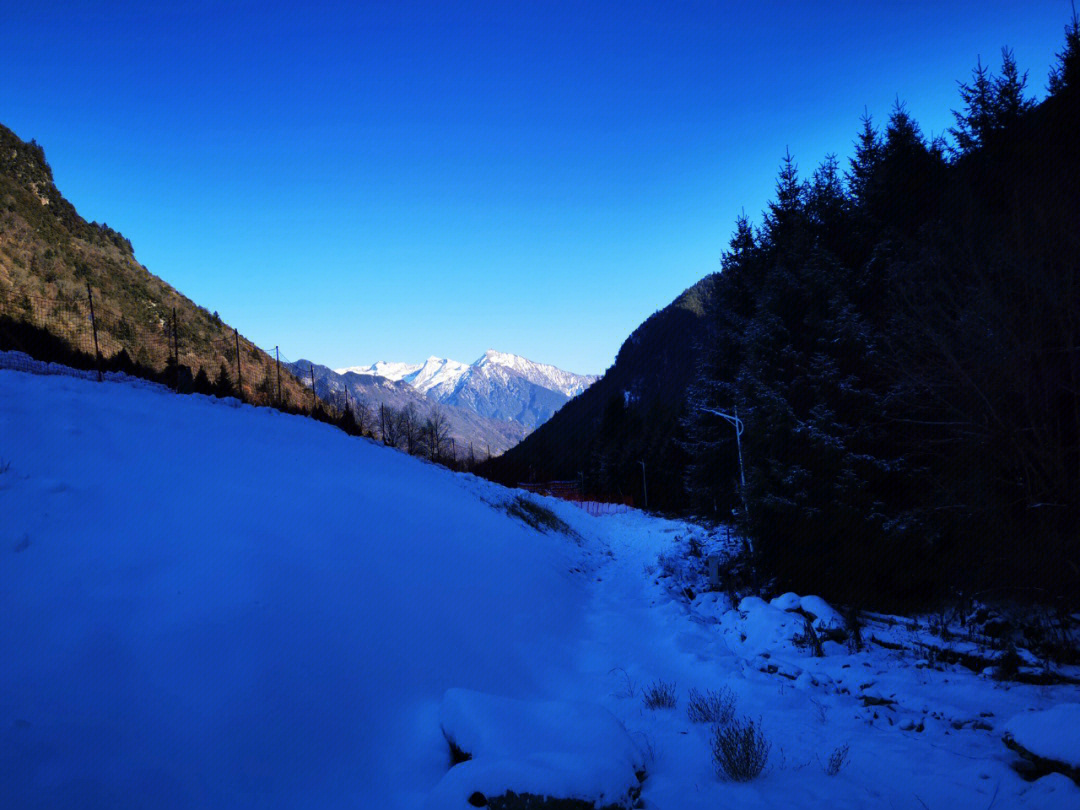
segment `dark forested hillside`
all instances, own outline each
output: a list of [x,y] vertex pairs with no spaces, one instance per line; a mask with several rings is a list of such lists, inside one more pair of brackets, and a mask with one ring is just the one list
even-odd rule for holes
[[694,377],[706,335],[706,321],[717,276],[709,276],[683,293],[670,305],[651,316],[623,344],[611,369],[598,381],[564,406],[552,418],[510,451],[481,465],[482,473],[504,483],[579,479],[583,474],[587,491],[634,497],[640,504],[643,494],[641,461],[646,461],[646,475],[654,468],[658,474],[647,479],[650,507],[678,509],[685,501],[680,473],[672,475],[670,470],[681,470],[685,460],[677,436],[686,387]]
[[[866,117],[847,167],[830,156],[805,177],[790,154],[783,159],[774,198],[758,227],[740,218],[720,273],[701,282],[700,311],[668,307],[628,339],[614,368],[586,394],[486,472],[500,479],[571,476],[590,469],[602,488],[632,489],[646,458],[658,506],[720,516],[737,507],[762,569],[780,588],[819,592],[857,605],[915,603],[959,593],[1052,601],[1080,595],[1080,38],[1074,20],[1042,103],[1035,104],[1010,52],[1004,51],[997,75],[979,64],[962,90],[950,138],[927,138],[899,100],[882,128]],[[716,412],[736,409],[745,422],[746,488],[740,488],[734,431]]]

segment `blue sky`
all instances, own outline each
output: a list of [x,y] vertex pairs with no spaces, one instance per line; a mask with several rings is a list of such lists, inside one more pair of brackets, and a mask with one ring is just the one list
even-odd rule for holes
[[469,362],[491,347],[581,372],[603,372],[636,325],[714,269],[740,209],[759,220],[787,147],[807,174],[830,151],[848,157],[864,107],[881,123],[898,96],[927,132],[942,133],[952,122],[957,80],[968,78],[977,57],[997,68],[1001,46],[1009,45],[1039,98],[1071,12],[1068,0],[1022,2],[494,3],[296,3],[230,2],[138,3],[118,1],[13,3],[3,0],[0,58],[0,122],[43,145],[60,189],[88,219],[107,222],[130,238],[142,264],[264,346],[338,367],[382,359],[419,361],[433,353]]

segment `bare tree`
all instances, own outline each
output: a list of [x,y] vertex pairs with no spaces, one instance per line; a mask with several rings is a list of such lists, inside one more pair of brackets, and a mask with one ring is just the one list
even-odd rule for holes
[[442,460],[446,454],[449,437],[449,426],[445,415],[440,408],[436,406],[432,410],[424,425],[424,430],[429,458],[437,462]]
[[409,403],[398,415],[398,430],[401,438],[404,442],[406,451],[411,455],[418,454],[423,438],[422,434],[423,426],[413,403]]
[[400,444],[399,420],[399,414],[389,405],[381,403],[378,410],[379,433],[384,444],[396,448]]
[[373,422],[374,416],[370,407],[365,399],[357,395],[351,405],[353,409],[353,416],[361,435],[366,435],[371,433],[374,428]]

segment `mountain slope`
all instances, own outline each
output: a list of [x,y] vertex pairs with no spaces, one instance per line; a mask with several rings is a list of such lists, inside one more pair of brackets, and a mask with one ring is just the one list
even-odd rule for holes
[[570,399],[586,389],[597,378],[567,372],[550,365],[535,363],[519,356],[490,350],[471,365],[456,364],[452,361],[444,361],[439,373],[423,383],[422,388],[429,396],[440,402],[470,409],[485,417],[513,421],[531,430],[546,421]]
[[[224,366],[235,384],[237,358],[234,331],[215,314],[191,301],[137,262],[130,242],[108,226],[86,222],[57,189],[41,146],[23,141],[9,129],[0,124],[0,320],[7,319],[8,328],[0,329],[0,347],[35,351],[24,327],[40,330],[93,357],[96,348],[91,328],[87,286],[92,290],[99,350],[106,359],[123,350],[132,360],[160,372],[176,349],[180,363],[196,374],[201,368],[213,380]],[[268,403],[277,395],[277,370],[272,358],[240,335],[240,372],[247,400]],[[287,372],[281,375],[281,404],[300,406],[305,402],[304,390]]]
[[[624,342],[612,367],[597,381],[509,452],[482,465],[480,473],[507,484],[531,480],[570,480],[584,474],[586,489],[643,498],[640,462],[664,461],[667,467],[682,454],[675,441],[680,411],[697,365],[708,328],[707,315],[718,276],[712,274],[685,291],[667,307],[651,316]],[[671,479],[648,482],[649,506],[677,503],[681,482]]]

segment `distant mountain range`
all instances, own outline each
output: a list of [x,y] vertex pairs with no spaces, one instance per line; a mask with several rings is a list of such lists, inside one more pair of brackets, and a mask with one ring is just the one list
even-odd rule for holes
[[347,391],[353,403],[363,403],[373,410],[383,403],[399,411],[411,403],[423,417],[437,404],[442,410],[450,425],[450,434],[465,447],[471,443],[477,455],[498,455],[513,446],[596,380],[595,376],[574,374],[546,364],[535,363],[519,356],[491,350],[471,364],[433,356],[419,364],[380,361],[368,366],[357,366],[335,370],[304,360],[291,364],[290,370],[307,385],[314,368],[316,394],[335,404],[343,405]]

